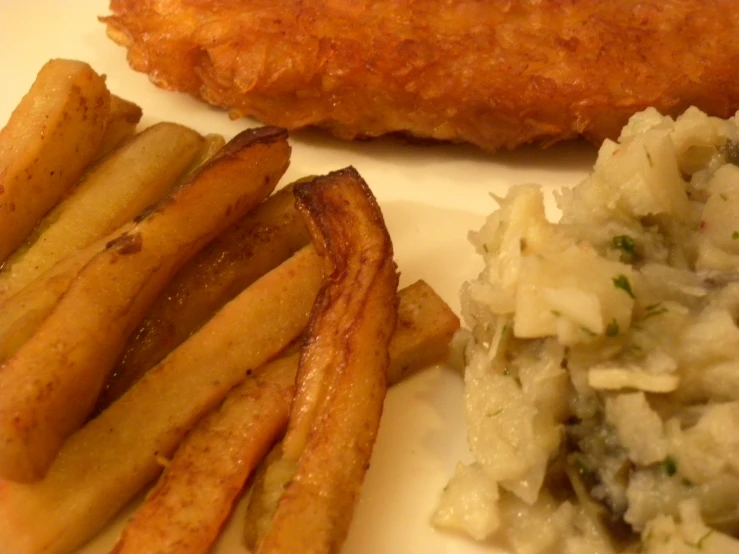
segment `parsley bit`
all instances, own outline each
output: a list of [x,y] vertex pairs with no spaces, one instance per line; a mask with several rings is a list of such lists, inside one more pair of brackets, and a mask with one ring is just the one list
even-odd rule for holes
[[677,460],[672,456],[668,456],[663,460],[662,465],[663,469],[667,475],[671,477],[677,473]]
[[618,323],[614,317],[613,321],[608,324],[605,331],[606,336],[610,337],[614,337],[618,335],[620,331],[620,327]]
[[739,239],[739,231],[734,231],[731,236],[732,239],[734,240]]
[[628,255],[634,255],[636,246],[635,242],[633,238],[627,235],[619,235],[613,237],[612,242],[613,246],[619,249],[623,252]]
[[613,278],[612,280],[615,287],[623,290],[633,299],[635,299],[635,296],[632,290],[631,285],[629,279],[625,275],[621,274]]

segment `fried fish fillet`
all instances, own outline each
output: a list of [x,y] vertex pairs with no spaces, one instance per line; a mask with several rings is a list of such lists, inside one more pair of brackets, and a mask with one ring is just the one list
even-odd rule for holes
[[226,110],[235,118],[245,116],[290,129],[319,126],[346,140],[399,133],[426,139],[472,143],[490,151],[530,143],[545,145],[581,136],[596,142],[615,137],[632,114],[650,106],[675,116],[692,104],[712,115],[727,117],[739,109],[739,11],[736,0],[299,0],[111,0],[111,15],[103,18],[110,37],[127,48],[129,64],[162,88],[184,91]]

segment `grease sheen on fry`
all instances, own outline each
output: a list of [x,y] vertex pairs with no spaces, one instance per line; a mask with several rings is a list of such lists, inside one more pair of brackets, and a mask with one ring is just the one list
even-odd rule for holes
[[94,159],[99,149],[109,115],[110,97],[103,77],[95,73],[87,63],[57,59],[44,64],[31,88],[13,112],[7,124],[0,132],[0,264],[4,261],[22,242],[42,217],[73,187],[84,170]]
[[7,259],[0,272],[0,299],[14,294],[58,261],[115,230],[161,199],[185,170],[203,142],[202,136],[190,129],[173,123],[160,123],[148,128],[87,172],[73,191],[50,211],[16,252]]
[[132,228],[109,242],[104,250],[92,258],[77,275],[47,318],[29,340],[0,367],[0,389],[9,392],[0,398],[0,476],[16,480],[33,480],[42,477],[67,436],[79,427],[92,410],[103,383],[128,337],[158,294],[182,265],[229,224],[235,221],[270,193],[288,166],[290,149],[285,131],[275,128],[260,128],[239,134],[188,183]]
[[128,340],[121,359],[113,370],[98,403],[98,410],[103,408],[118,397],[147,371],[206,321],[224,304],[259,277],[286,259],[309,241],[307,230],[295,209],[292,187],[288,186],[274,194],[241,220],[227,229],[190,261],[166,287],[141,324]]
[[[144,551],[150,554],[208,554],[246,481],[271,444],[284,432],[290,409],[298,363],[298,354],[293,354],[274,361],[247,378],[229,393],[223,405],[204,419],[188,434],[165,469],[156,486],[126,526],[119,542],[114,550],[115,554],[133,554]],[[398,324],[390,342],[390,365],[388,369],[390,384],[422,367],[443,361],[447,355],[448,344],[453,334],[459,327],[459,321],[449,308],[424,281],[419,281],[399,292]],[[247,521],[248,529],[254,528],[256,521]],[[260,514],[249,513],[257,520]],[[251,499],[256,495],[252,487]],[[249,541],[252,549],[255,541]]]
[[397,282],[392,245],[379,208],[367,185],[352,167],[296,186],[296,206],[305,216],[312,236],[324,257],[326,278],[311,315],[307,341],[301,353],[296,392],[287,432],[282,447],[282,457],[276,464],[288,469],[289,479],[270,523],[256,550],[258,554],[337,552],[344,541],[376,437],[387,384],[388,346],[397,316]]
[[110,104],[110,114],[105,129],[96,157],[98,159],[102,158],[114,150],[135,134],[136,128],[143,114],[142,109],[134,103],[120,97],[112,93]]
[[[399,291],[397,323],[389,347],[390,362],[387,373],[389,385],[393,385],[424,368],[446,360],[449,354],[449,344],[454,334],[460,327],[459,319],[446,304],[426,282],[418,281]],[[248,548],[253,549],[266,530],[282,490],[283,483],[280,475],[265,480],[265,467],[269,467],[279,453],[276,447],[267,459],[260,464],[260,470],[255,473],[250,487],[245,526],[245,540]]]
[[253,284],[218,312],[216,316],[149,372],[119,399],[69,438],[43,479],[34,483],[19,483],[0,480],[0,552],[19,554],[67,554],[94,535],[108,520],[161,472],[160,457],[170,457],[187,432],[202,416],[221,402],[231,388],[242,380],[249,369],[256,369],[274,357],[304,329],[322,279],[321,263],[313,248],[306,247]]

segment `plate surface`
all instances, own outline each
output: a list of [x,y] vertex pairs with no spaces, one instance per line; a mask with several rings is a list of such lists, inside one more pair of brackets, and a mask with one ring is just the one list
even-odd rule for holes
[[[469,229],[477,229],[495,205],[489,193],[504,194],[509,186],[519,183],[540,183],[548,190],[580,181],[596,158],[594,148],[580,143],[557,146],[546,151],[527,149],[492,155],[464,146],[414,146],[387,140],[347,144],[313,132],[294,134],[292,163],[284,182],[309,174],[321,174],[353,164],[377,195],[393,240],[403,286],[423,277],[459,313],[458,291],[462,282],[479,272],[480,264],[466,237]],[[436,531],[428,522],[440,493],[458,461],[468,456],[465,440],[462,380],[448,368],[437,366],[393,388],[388,395],[378,441],[343,554],[408,553],[448,554],[497,553],[498,549]],[[225,114],[201,104],[184,95],[159,90],[143,75],[131,71],[125,61],[125,51],[108,40],[97,16],[107,14],[107,2],[91,0],[0,0],[0,127],[32,83],[38,70],[49,58],[64,57],[84,60],[107,77],[110,90],[141,105],[144,111],[143,125],[165,120],[186,124],[201,132],[217,132],[229,137],[255,122],[247,120],[230,121]],[[216,548],[215,554],[246,552],[240,543],[241,513],[238,509]],[[125,519],[125,513],[79,553],[102,554],[108,553]]]

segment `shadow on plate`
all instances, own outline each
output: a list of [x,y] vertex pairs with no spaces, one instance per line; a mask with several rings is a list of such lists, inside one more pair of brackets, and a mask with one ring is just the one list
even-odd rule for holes
[[389,135],[377,138],[348,141],[336,138],[325,132],[317,129],[304,129],[291,132],[291,136],[294,141],[315,147],[361,154],[383,161],[391,161],[401,155],[405,162],[427,165],[430,159],[441,160],[469,161],[479,163],[493,162],[513,167],[529,167],[534,159],[538,168],[546,170],[572,170],[592,166],[597,154],[597,149],[593,144],[584,140],[576,140],[564,142],[545,148],[528,145],[520,147],[512,151],[486,152],[472,145],[447,143],[413,138],[403,135]]

